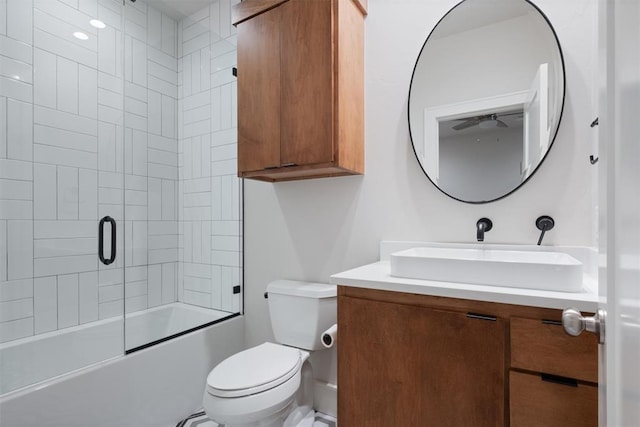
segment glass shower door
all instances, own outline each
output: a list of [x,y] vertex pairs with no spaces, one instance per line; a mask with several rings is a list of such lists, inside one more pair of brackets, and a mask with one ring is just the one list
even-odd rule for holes
[[122,2],[111,0],[68,2],[56,0],[0,0],[0,373],[2,394],[123,354],[124,291],[123,232],[123,130]]
[[174,13],[156,2],[111,0],[0,0],[0,395],[16,390],[238,315],[242,309],[242,186],[236,175],[236,82],[231,70],[235,63],[235,32],[230,23],[229,3],[214,0],[190,17]]
[[187,17],[151,1],[127,1],[125,5],[124,48],[124,94],[125,270],[126,352],[132,351],[223,320],[240,313],[242,277],[241,256],[241,180],[236,177],[236,85],[232,70],[235,63],[235,31],[231,25],[229,3],[214,0]]
[[125,349],[130,352],[182,331],[172,331],[173,304],[177,301],[178,223],[177,200],[178,164],[177,119],[177,21],[151,7],[153,2],[133,2],[126,0],[125,6],[124,50],[125,110],[124,128],[125,234]]

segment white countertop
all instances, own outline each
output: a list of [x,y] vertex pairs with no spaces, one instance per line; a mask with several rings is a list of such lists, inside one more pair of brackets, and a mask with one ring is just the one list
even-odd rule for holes
[[572,307],[585,312],[596,312],[598,305],[598,298],[597,285],[591,277],[585,274],[583,282],[583,292],[562,292],[480,285],[411,279],[391,276],[389,261],[380,261],[330,276],[331,284],[355,287],[445,297],[548,308],[561,309]]

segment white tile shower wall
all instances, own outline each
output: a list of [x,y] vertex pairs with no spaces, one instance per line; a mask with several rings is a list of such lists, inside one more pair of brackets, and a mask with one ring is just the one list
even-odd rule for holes
[[240,200],[241,182],[237,177],[236,160],[237,128],[236,111],[236,83],[231,71],[236,62],[236,35],[231,23],[231,7],[237,0],[218,0],[178,23],[179,132],[179,167],[180,255],[178,297],[180,301],[205,307],[236,312],[240,310],[240,296],[233,294],[233,287],[241,284],[241,221]]
[[[114,30],[105,43],[104,55],[99,63],[98,97],[105,119],[100,125],[100,139],[106,157],[100,156],[100,216],[111,212],[121,220],[118,239],[124,238],[120,248],[122,256],[114,268],[101,266],[99,297],[99,317],[104,318],[121,313],[123,297],[125,301],[124,309],[127,313],[177,301],[177,272],[178,250],[177,213],[177,137],[174,124],[177,118],[177,65],[175,36],[177,23],[143,1],[125,4],[123,20],[114,16],[123,9],[109,8]],[[124,284],[118,269],[124,267]]]
[[[0,312],[0,342],[7,341],[122,314],[125,295],[127,312],[177,301],[178,228],[177,93],[176,22],[140,1],[125,6],[118,0],[84,0],[76,3],[53,0],[0,0]],[[111,267],[97,263],[97,219],[108,214],[118,221],[118,259]],[[88,23],[96,17],[108,25],[100,31]],[[71,35],[78,30],[90,37],[84,42]],[[123,284],[123,267],[127,283]]]
[[32,0],[2,0],[0,4],[0,283],[0,342],[28,336],[34,334],[34,303],[33,190],[33,109],[30,105],[33,101],[33,53],[31,25],[32,19]]

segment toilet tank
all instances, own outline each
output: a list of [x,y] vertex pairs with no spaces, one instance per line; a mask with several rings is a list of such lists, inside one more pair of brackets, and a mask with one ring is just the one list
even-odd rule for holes
[[315,350],[323,348],[321,342],[321,334],[337,321],[337,308],[336,285],[285,280],[277,280],[267,285],[268,303],[273,332],[277,342],[283,344],[307,350]]

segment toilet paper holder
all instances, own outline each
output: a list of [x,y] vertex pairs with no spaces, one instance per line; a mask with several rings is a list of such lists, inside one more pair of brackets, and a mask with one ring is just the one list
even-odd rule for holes
[[334,346],[337,340],[337,324],[333,324],[333,325],[322,333],[321,338],[322,345],[326,348],[330,348]]

